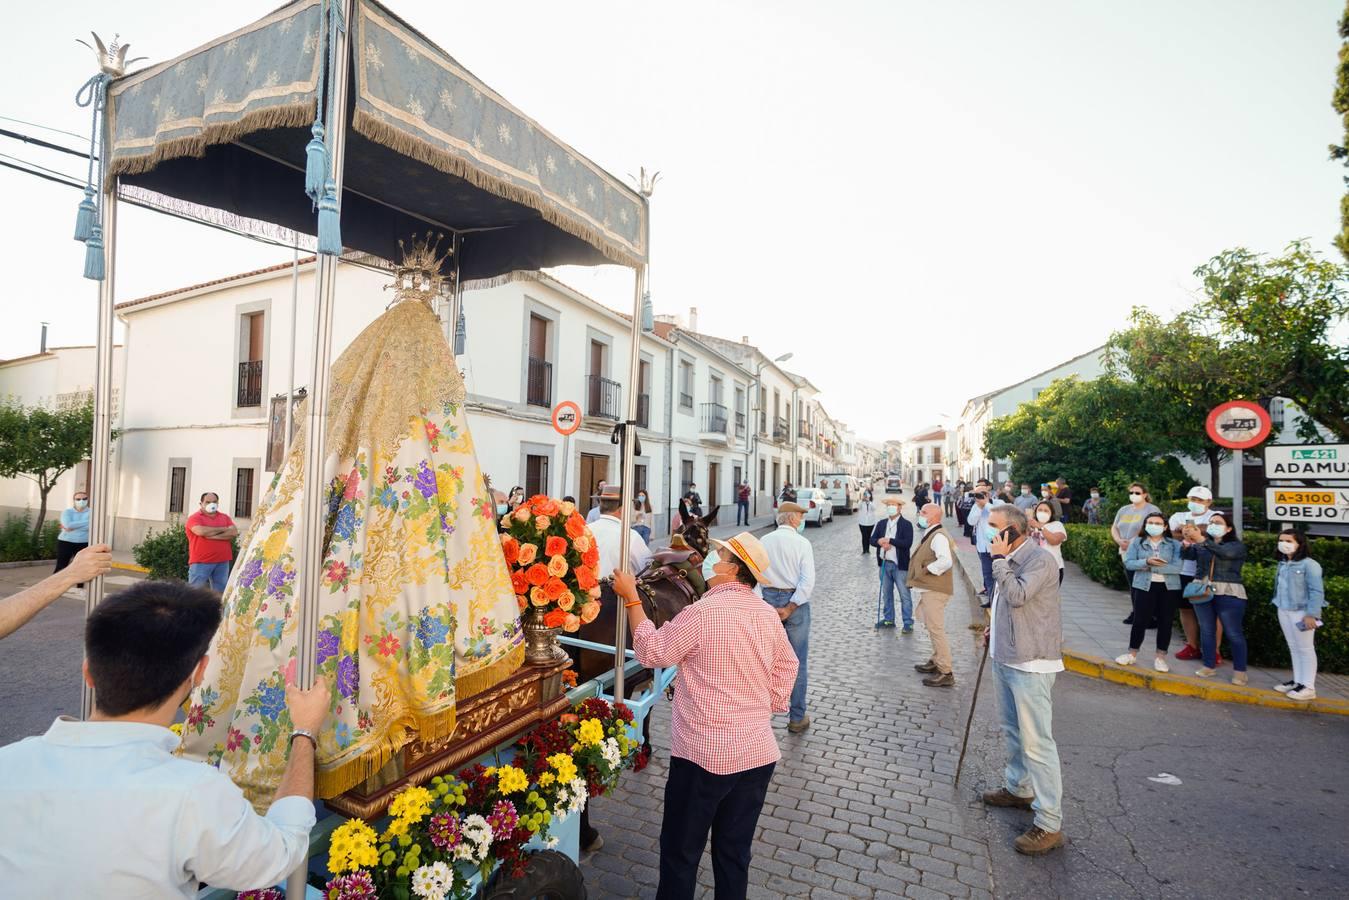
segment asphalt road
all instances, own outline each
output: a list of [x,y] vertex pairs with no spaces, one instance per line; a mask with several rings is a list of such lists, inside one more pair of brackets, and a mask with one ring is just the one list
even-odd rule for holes
[[[63,714],[79,716],[84,600],[63,597],[42,611],[21,629],[0,642],[0,746],[45,730],[56,716]],[[48,575],[49,568],[24,567],[0,570],[0,596],[8,596]]]

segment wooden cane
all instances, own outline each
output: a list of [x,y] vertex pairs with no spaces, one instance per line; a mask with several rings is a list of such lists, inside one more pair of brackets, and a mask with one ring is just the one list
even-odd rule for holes
[[983,651],[977,675],[969,712],[966,723],[955,775],[954,785],[958,786],[963,763],[965,757],[979,690],[989,651],[988,643],[984,642]]

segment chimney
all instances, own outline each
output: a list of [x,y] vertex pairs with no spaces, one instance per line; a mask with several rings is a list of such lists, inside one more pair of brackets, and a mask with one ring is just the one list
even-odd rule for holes
[[749,345],[750,341],[748,335],[742,335],[741,343],[745,345]]
[[693,332],[698,332],[697,307],[690,307],[689,312],[689,330]]
[[48,322],[41,322],[40,353],[45,354],[47,350],[48,326]]

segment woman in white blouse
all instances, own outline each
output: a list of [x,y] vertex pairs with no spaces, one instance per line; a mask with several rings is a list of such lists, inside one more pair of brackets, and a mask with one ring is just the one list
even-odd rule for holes
[[873,528],[878,519],[878,515],[871,490],[863,491],[862,498],[858,507],[858,524],[861,535],[861,550],[863,555],[867,555],[871,550],[870,541]]

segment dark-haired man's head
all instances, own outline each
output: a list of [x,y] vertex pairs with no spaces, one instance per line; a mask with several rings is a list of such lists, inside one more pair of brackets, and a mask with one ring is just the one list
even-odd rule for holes
[[96,711],[103,717],[119,717],[141,712],[150,713],[170,702],[181,703],[204,666],[206,650],[222,619],[220,598],[209,591],[174,582],[144,581],[102,602],[87,619],[85,633],[85,678],[94,687]]

